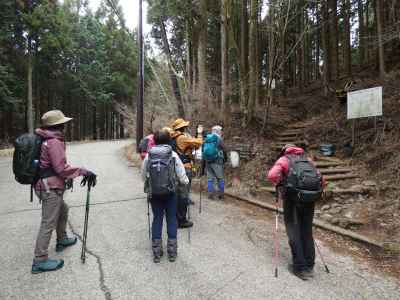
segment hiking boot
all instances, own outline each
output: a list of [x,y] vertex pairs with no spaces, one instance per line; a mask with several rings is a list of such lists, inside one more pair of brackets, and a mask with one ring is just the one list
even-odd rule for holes
[[312,278],[314,278],[314,273],[315,275],[313,267],[310,267],[308,268],[304,271],[307,277]]
[[56,252],[60,252],[64,250],[64,249],[68,247],[76,244],[77,242],[77,237],[75,236],[71,238],[67,237],[63,238],[65,239],[59,240],[57,241],[56,248]]
[[179,222],[178,224],[178,228],[189,228],[193,226],[193,222],[189,221],[190,220],[186,220],[182,222]]
[[169,261],[171,262],[175,262],[177,257],[177,240],[175,239],[168,239],[167,247],[168,257]]
[[152,240],[152,241],[153,259],[154,263],[159,263],[161,260],[161,258],[163,255],[162,240],[160,239],[156,239]]
[[289,272],[299,278],[305,281],[306,281],[311,278],[310,277],[306,270],[298,270],[294,268],[293,264],[289,264],[288,269]]
[[43,272],[54,271],[60,269],[64,266],[64,262],[63,260],[59,260],[47,259],[48,260],[38,261],[33,261],[31,272],[33,274],[38,274]]

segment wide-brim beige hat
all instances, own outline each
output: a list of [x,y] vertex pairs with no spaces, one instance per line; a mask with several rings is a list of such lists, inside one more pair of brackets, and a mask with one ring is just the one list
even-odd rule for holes
[[172,127],[173,130],[176,130],[189,126],[190,122],[188,121],[183,120],[185,119],[180,118],[176,120],[175,120],[171,127]]
[[63,124],[68,122],[72,120],[72,118],[66,117],[61,110],[53,110],[47,112],[42,116],[41,121],[43,127],[49,127]]

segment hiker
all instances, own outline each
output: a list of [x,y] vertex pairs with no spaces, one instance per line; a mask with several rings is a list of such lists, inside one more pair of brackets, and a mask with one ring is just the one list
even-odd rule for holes
[[154,133],[155,146],[150,149],[143,162],[142,167],[142,178],[145,183],[145,190],[148,194],[153,213],[152,232],[152,240],[153,262],[159,263],[163,255],[162,236],[162,232],[164,213],[166,216],[168,240],[167,246],[167,250],[169,261],[174,262],[177,256],[177,200],[176,193],[177,179],[181,185],[187,185],[189,182],[182,162],[177,153],[173,151],[170,145],[170,134],[165,129]]
[[[223,133],[222,126],[217,125],[212,128],[211,134],[207,135],[204,141],[202,153],[202,158],[206,165],[207,178],[208,182],[207,188],[208,192],[208,197],[214,200],[216,195],[221,201],[224,196],[224,165],[226,154],[222,137]],[[218,187],[218,192],[215,192],[215,185],[219,186]]]
[[184,165],[187,176],[189,180],[189,185],[183,185],[179,184],[177,188],[178,206],[177,212],[178,228],[188,228],[193,226],[193,222],[187,219],[187,207],[190,201],[191,182],[193,175],[193,151],[200,148],[203,142],[202,134],[203,130],[203,126],[198,126],[197,130],[198,138],[192,138],[189,134],[185,132],[188,127],[190,122],[180,118],[175,120],[171,127],[173,131],[171,134],[172,140],[171,144],[174,151],[178,154]]
[[60,259],[48,259],[48,249],[53,230],[56,230],[57,237],[56,252],[61,252],[67,247],[74,245],[77,241],[77,237],[67,237],[66,228],[68,216],[68,207],[63,198],[67,181],[71,184],[72,179],[80,176],[84,176],[84,180],[92,182],[97,177],[93,172],[80,168],[73,167],[67,164],[64,136],[64,127],[66,123],[70,122],[73,118],[68,118],[59,110],[53,110],[45,113],[41,119],[42,126],[34,132],[43,139],[39,161],[40,167],[40,177],[35,186],[35,192],[42,204],[42,216],[40,228],[37,238],[32,267],[32,273],[36,274],[43,272],[56,270],[63,267],[64,261]]
[[315,247],[312,230],[315,202],[321,198],[323,186],[326,184],[320,173],[315,167],[311,160],[307,158],[303,149],[292,144],[287,144],[282,148],[280,156],[268,173],[268,179],[277,186],[278,197],[281,196],[283,200],[284,221],[292,255],[293,264],[289,265],[289,270],[295,275],[303,280],[307,280],[313,277],[313,271],[315,259]]
[[149,150],[155,145],[154,138],[154,134],[149,134],[142,139],[138,147],[141,159],[144,160]]

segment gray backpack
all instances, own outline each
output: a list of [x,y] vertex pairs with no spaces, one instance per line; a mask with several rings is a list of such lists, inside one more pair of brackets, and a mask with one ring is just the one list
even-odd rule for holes
[[289,194],[296,194],[296,201],[300,204],[313,203],[317,201],[321,198],[322,192],[322,177],[315,167],[308,159],[305,155],[287,155],[289,162],[289,171],[285,181],[285,186]]
[[173,152],[171,146],[167,145],[158,145],[151,148],[148,154],[147,175],[147,192],[153,195],[159,195],[157,196],[167,195],[176,191],[176,185],[175,160],[172,154]]

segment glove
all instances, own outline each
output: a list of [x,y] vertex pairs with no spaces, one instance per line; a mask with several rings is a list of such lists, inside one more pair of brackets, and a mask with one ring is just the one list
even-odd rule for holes
[[95,187],[95,186],[97,182],[97,175],[90,171],[88,171],[86,175],[83,178],[81,182],[81,186],[85,186],[87,182],[88,185],[88,188]]
[[65,182],[65,186],[66,190],[72,189],[70,190],[73,191],[73,179],[67,179]]

